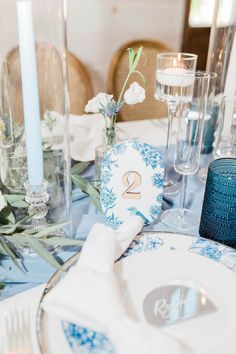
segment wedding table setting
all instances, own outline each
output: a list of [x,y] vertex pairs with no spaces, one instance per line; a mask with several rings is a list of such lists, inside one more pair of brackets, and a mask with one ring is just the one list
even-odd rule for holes
[[[20,90],[23,111],[16,109],[16,78],[10,64],[9,43],[3,45],[0,132],[0,178],[0,354],[147,354],[234,354],[236,346],[234,330],[236,325],[236,133],[235,125],[236,109],[236,30],[234,25],[225,45],[222,26],[217,28],[217,15],[213,24],[206,72],[197,70],[197,55],[190,53],[158,53],[156,57],[154,97],[158,101],[165,102],[168,108],[168,117],[119,122],[118,118],[123,106],[142,105],[146,97],[147,82],[140,68],[146,64],[145,47],[127,49],[127,75],[117,98],[111,93],[101,92],[87,102],[82,115],[69,114],[66,50],[66,7],[64,1],[47,2],[44,16],[36,11],[32,0],[16,0],[11,10],[14,18],[15,43],[19,49]],[[46,48],[53,48],[46,74],[38,69],[36,52],[40,40]],[[36,21],[41,15],[45,34],[39,28]],[[7,39],[9,26],[3,28],[2,32]],[[219,55],[219,44],[225,51],[225,56]]]

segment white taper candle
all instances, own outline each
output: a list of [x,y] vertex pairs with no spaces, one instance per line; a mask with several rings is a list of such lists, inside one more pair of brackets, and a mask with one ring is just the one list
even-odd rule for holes
[[19,38],[20,60],[22,79],[23,100],[24,112],[24,118],[26,142],[28,177],[30,186],[35,186],[37,187],[43,184],[43,156],[41,132],[39,99],[36,60],[35,44],[34,35],[31,0],[17,0],[17,8],[18,30]]

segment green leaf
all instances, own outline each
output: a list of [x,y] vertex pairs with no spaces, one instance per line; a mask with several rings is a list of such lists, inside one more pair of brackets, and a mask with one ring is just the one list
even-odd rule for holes
[[4,195],[4,196],[8,203],[11,204],[15,202],[25,200],[25,195],[19,195],[15,194],[17,195],[11,194],[13,195],[5,194]]
[[101,213],[103,214],[103,211],[100,204],[100,195],[96,188],[94,187],[90,184],[88,184],[88,187],[87,192],[89,195],[92,202]]
[[71,171],[71,175],[76,175],[82,173],[90,164],[90,162],[81,162],[77,164],[72,167]]
[[15,201],[17,202],[13,202],[11,205],[12,207],[21,208],[25,208],[29,207],[28,203],[24,201]]
[[85,243],[84,242],[83,240],[77,240],[63,237],[59,237],[53,236],[52,237],[48,237],[48,238],[43,240],[43,244],[44,243],[55,246],[62,246],[60,247],[67,246],[81,246]]
[[4,194],[4,196],[8,203],[13,207],[23,208],[28,207],[28,203],[25,202],[25,195],[17,195],[11,194],[13,195]]
[[66,222],[64,223],[54,225],[50,225],[46,227],[36,230],[25,230],[25,231],[20,234],[28,236],[30,235],[35,238],[42,238],[51,235],[56,231],[57,231],[63,227],[69,224]]
[[84,192],[88,194],[91,200],[96,207],[101,213],[103,212],[100,205],[100,200],[99,193],[96,188],[91,185],[86,179],[86,178],[79,176],[72,176],[72,179],[75,185],[81,189]]
[[14,234],[10,236],[4,236],[4,238],[16,246],[26,246],[28,245],[27,240],[25,236],[21,236],[21,234]]
[[133,65],[134,56],[135,52],[134,52],[133,48],[128,48],[127,51],[128,51],[129,59],[129,69],[130,71]]
[[85,177],[80,176],[76,176],[72,175],[72,180],[74,184],[84,192],[87,193],[86,191],[87,189],[88,182]]
[[32,219],[32,216],[26,215],[28,216],[26,216],[22,219],[18,221],[15,225],[18,227],[19,226],[25,228],[29,227],[29,225],[23,225],[23,223]]
[[147,82],[146,78],[144,76],[140,71],[136,70],[135,69],[133,73],[138,74],[141,78],[143,82],[143,83],[146,87]]
[[136,71],[132,72],[138,74],[141,78],[145,86],[146,86],[147,82],[146,79],[143,74],[139,71],[135,70]]
[[10,222],[10,223],[15,224],[15,220],[16,222],[14,214],[11,212],[7,215],[6,219]]
[[15,224],[15,219],[14,215],[11,211],[9,207],[8,206],[6,207],[5,208],[1,210],[0,217],[1,221],[0,224],[7,224],[7,222],[9,222],[13,224]]
[[29,237],[31,236],[26,236],[28,241],[29,246],[41,257],[48,263],[55,268],[59,270],[63,270],[62,266],[61,266],[49,251],[44,248],[44,247],[40,241],[34,238]]
[[17,258],[16,255],[8,245],[3,236],[2,238],[1,236],[0,241],[2,247],[5,251],[12,259],[16,259]]
[[6,256],[9,256],[8,252],[6,251],[1,242],[0,240],[0,254],[2,254]]
[[135,71],[136,68],[140,59],[143,49],[142,45],[141,48],[140,46],[134,56],[132,68],[132,72]]
[[9,235],[13,233],[13,231],[14,233],[16,229],[16,225],[12,225],[8,224],[10,225],[4,225],[0,226],[0,235],[1,233],[4,234]]
[[17,261],[17,256],[15,252],[7,243],[3,237],[0,237],[0,243],[2,247],[5,251],[8,256],[11,257],[11,258],[13,262],[17,268],[24,272],[24,271],[20,266]]

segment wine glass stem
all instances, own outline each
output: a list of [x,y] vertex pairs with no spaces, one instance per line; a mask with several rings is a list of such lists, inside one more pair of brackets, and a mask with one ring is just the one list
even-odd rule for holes
[[183,175],[182,178],[181,184],[180,199],[180,211],[179,216],[182,217],[184,216],[185,205],[186,197],[187,181],[187,175]]
[[175,116],[176,111],[177,107],[177,104],[172,102],[169,102],[168,105],[168,131],[167,136],[166,153],[166,162],[167,166],[168,164],[171,160],[171,153],[170,149],[171,141],[172,127],[173,123],[173,119]]

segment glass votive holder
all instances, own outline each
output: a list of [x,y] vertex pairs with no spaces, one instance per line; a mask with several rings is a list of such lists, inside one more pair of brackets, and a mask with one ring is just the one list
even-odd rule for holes
[[207,178],[200,225],[199,232],[200,236],[214,240],[236,248],[236,158],[221,158],[211,162],[209,166]]

